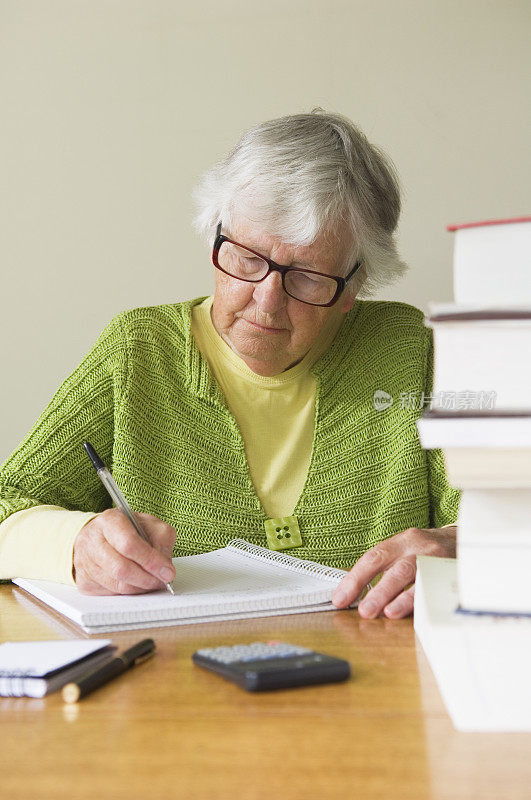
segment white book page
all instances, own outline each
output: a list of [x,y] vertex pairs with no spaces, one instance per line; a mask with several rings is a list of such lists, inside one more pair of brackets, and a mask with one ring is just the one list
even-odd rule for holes
[[531,625],[528,617],[504,617],[484,615],[477,616],[454,613],[458,605],[457,561],[450,559],[419,556],[416,584],[414,622],[416,631],[433,671],[448,712],[458,731],[531,731],[531,696],[528,689],[531,666],[531,651],[529,633]]

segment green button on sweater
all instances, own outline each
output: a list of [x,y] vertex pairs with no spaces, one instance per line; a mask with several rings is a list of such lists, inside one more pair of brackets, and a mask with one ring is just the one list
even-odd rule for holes
[[[0,522],[13,513],[43,503],[70,509],[100,512],[111,504],[81,445],[86,439],[96,446],[134,510],[151,513],[173,525],[177,532],[175,555],[187,555],[221,547],[237,536],[266,547],[265,514],[252,485],[240,431],[191,334],[191,307],[203,298],[186,303],[134,309],[117,315],[73,374],[63,384],[31,431],[0,470]],[[459,493],[447,484],[441,452],[421,450],[415,424],[422,394],[431,387],[431,338],[420,311],[406,304],[375,301],[356,301],[329,350],[312,368],[317,382],[314,441],[307,479],[293,513],[299,522],[303,545],[291,551],[295,555],[345,569],[375,543],[409,527],[438,527],[456,521]],[[394,398],[390,406],[375,409],[374,394],[379,389]],[[400,402],[405,395],[416,399],[416,409]]]

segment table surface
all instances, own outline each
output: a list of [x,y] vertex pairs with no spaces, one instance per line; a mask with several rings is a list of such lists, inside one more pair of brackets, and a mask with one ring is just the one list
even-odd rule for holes
[[[64,705],[58,693],[43,699],[0,698],[2,741],[0,749],[1,797],[47,800],[109,798],[116,800],[136,798],[196,798],[249,800],[279,797],[283,800],[325,798],[432,798],[497,800],[531,798],[531,734],[476,734],[456,732],[447,716],[428,663],[414,635],[412,621],[363,620],[353,610],[151,629],[112,635],[114,643],[124,648],[149,635],[156,639],[157,655],[74,705]],[[252,694],[192,664],[190,655],[199,647],[272,639],[294,642],[350,660],[354,675],[347,683]],[[0,640],[90,638],[12,585],[0,586]]]

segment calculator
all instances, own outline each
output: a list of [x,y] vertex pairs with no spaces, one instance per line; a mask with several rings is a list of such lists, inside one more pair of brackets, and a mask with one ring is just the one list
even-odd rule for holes
[[277,641],[269,641],[199,649],[192,656],[194,663],[218,674],[249,691],[260,691],[342,681],[350,677],[351,669],[348,661],[314,651],[304,647]]

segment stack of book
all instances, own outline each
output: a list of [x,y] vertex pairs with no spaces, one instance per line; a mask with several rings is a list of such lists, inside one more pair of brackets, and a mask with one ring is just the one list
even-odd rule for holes
[[[456,726],[466,730],[531,730],[531,704],[521,704],[522,692],[531,697],[531,689],[511,679],[511,662],[507,663],[503,693],[498,681],[478,679],[478,660],[472,656],[482,642],[482,659],[501,646],[510,624],[504,615],[531,615],[531,368],[527,359],[531,348],[531,217],[449,227],[455,234],[454,267],[455,304],[432,304],[427,322],[434,334],[434,377],[430,408],[417,423],[423,448],[443,448],[449,481],[462,490],[458,522],[457,560],[445,566],[446,583],[434,579],[438,566],[428,567],[425,559],[419,559],[415,626]],[[526,641],[527,667],[531,671],[531,616],[520,621],[510,641]],[[437,645],[443,631],[454,640],[454,653],[443,657]],[[442,663],[457,658],[461,668]],[[520,644],[513,656],[523,658]],[[455,575],[454,589],[450,588],[452,570]],[[482,685],[482,700],[476,695]]]

